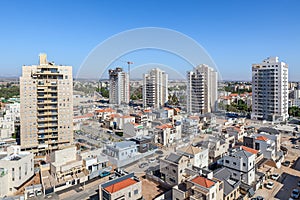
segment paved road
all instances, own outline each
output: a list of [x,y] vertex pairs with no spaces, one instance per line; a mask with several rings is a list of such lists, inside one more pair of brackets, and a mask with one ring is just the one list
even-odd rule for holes
[[[104,177],[104,178],[99,179],[84,186],[84,190],[80,190],[78,185],[71,190],[58,195],[59,197],[59,199],[71,200],[75,200],[94,199],[98,199],[98,189],[100,184],[105,182],[108,181],[109,178],[108,177]],[[90,198],[91,197],[93,198]]]

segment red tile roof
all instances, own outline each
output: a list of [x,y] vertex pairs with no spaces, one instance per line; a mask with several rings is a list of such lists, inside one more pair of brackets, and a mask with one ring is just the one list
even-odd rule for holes
[[178,108],[174,108],[174,109],[176,112],[180,112],[181,110]]
[[100,113],[109,112],[114,112],[116,111],[111,108],[107,108],[103,109],[96,110],[94,111]]
[[161,129],[172,128],[173,126],[169,124],[162,124],[164,125],[156,126],[156,128]]
[[245,146],[241,146],[242,149],[248,152],[253,154],[257,154],[259,151],[252,148],[247,147]]
[[201,118],[198,116],[189,116],[189,119],[195,120],[199,120]]
[[263,136],[259,136],[255,139],[257,140],[264,141],[268,141],[269,139],[267,137]]
[[87,118],[93,117],[95,115],[92,113],[87,113],[87,114],[79,116],[74,116],[74,119]]
[[107,192],[112,193],[116,192],[125,188],[136,183],[137,183],[137,181],[133,179],[129,178],[124,180],[111,185],[105,188],[104,188]]
[[192,182],[197,184],[203,187],[208,188],[209,188],[215,184],[214,182],[204,177],[198,176],[191,180]]

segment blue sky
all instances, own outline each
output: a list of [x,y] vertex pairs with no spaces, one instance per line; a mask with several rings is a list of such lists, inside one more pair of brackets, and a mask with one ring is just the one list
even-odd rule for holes
[[[61,1],[56,0],[46,1],[14,1],[2,0],[0,4],[0,62],[1,76],[12,76],[21,74],[21,65],[37,64],[39,52],[44,52],[48,54],[48,60],[61,64],[72,65],[75,73],[90,51],[101,42],[115,34],[131,29],[143,27],[159,27],[173,29],[187,35],[195,40],[205,48],[217,65],[223,79],[246,80],[251,80],[251,64],[259,62],[269,56],[279,56],[281,60],[289,64],[290,80],[299,80],[300,70],[300,61],[299,57],[300,47],[300,1],[294,0],[281,1],[277,0],[262,0],[194,1],[163,1],[159,0],[143,1],[136,0],[126,1],[117,0],[97,1],[74,1],[69,0]],[[134,61],[136,65],[142,65],[146,63],[159,63],[179,69],[187,67],[185,62],[162,53],[146,50],[139,53],[128,54],[124,58]]]

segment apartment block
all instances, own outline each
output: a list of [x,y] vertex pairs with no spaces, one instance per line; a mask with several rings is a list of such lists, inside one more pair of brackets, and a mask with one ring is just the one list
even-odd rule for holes
[[217,99],[217,72],[212,68],[203,64],[196,67],[191,71],[190,70],[187,74],[187,111],[190,113],[198,113],[202,114],[210,112],[216,111]]
[[279,61],[279,57],[270,57],[257,64],[252,64],[252,111],[251,118],[253,119],[273,121],[283,121],[287,120],[288,116],[288,66],[286,63]]
[[27,151],[21,151],[20,146],[9,146],[5,152],[0,152],[0,197],[8,196],[12,196],[19,189],[29,180],[34,176],[34,167],[33,154]]
[[154,68],[147,74],[143,74],[143,103],[144,107],[148,107],[159,108],[164,106],[164,105],[168,100],[168,76],[165,72],[158,68]]
[[39,54],[39,65],[23,66],[22,69],[22,75],[20,78],[20,99],[21,103],[20,112],[21,135],[20,137],[21,147],[24,149],[30,149],[33,151],[39,152],[47,150],[54,150],[73,143],[73,88],[72,67],[68,66],[56,65],[52,62],[47,62],[47,54]]
[[128,104],[130,99],[129,82],[129,77],[128,73],[124,72],[122,68],[117,67],[116,69],[110,69],[109,72],[109,103],[112,104],[118,104],[116,105],[124,104]]

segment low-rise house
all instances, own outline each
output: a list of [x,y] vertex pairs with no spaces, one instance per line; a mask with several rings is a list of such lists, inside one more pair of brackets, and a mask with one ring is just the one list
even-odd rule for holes
[[77,152],[76,147],[73,146],[60,150],[55,151],[50,154],[50,164],[42,165],[41,168],[41,180],[45,194],[62,190],[81,183],[85,182],[88,178],[88,171],[83,164],[82,158]]
[[227,140],[217,137],[212,137],[211,135],[207,141],[203,141],[198,144],[200,146],[209,150],[209,163],[211,162],[215,162],[224,156],[227,152],[229,148],[230,143],[228,142],[225,141]]
[[247,137],[244,137],[244,143],[243,141],[244,146],[245,146],[258,150],[263,154],[264,158],[274,160],[274,161],[279,159],[280,160],[279,164],[282,161],[283,157],[283,153],[280,149],[281,139],[281,134],[269,134],[262,132],[261,133],[252,135]]
[[137,146],[138,146],[135,142],[131,141],[124,141],[120,142],[115,142],[114,144],[110,145],[106,145],[106,147],[105,154],[109,155],[109,156],[117,158],[119,160],[124,160],[133,157],[137,154]]
[[229,170],[230,170],[232,174],[232,178],[239,180],[244,183],[248,185],[252,185],[255,181],[255,163],[256,155],[247,151],[246,151],[241,148],[235,148],[229,155],[225,155],[222,160],[223,160],[223,166]]
[[208,149],[206,149],[199,147],[195,147],[191,145],[187,145],[189,146],[183,147],[181,148],[176,150],[176,151],[179,155],[182,154],[190,158],[191,160],[192,165],[201,168],[207,168],[208,166],[208,153],[209,155]]
[[128,135],[132,137],[137,137],[144,136],[148,135],[148,129],[146,128],[141,124],[136,123],[133,122],[129,123],[124,124],[123,134]]
[[170,153],[166,158],[160,160],[160,167],[161,179],[166,183],[171,186],[173,186],[178,184],[184,180],[184,178],[183,176],[185,168],[186,168],[193,165],[192,164],[191,159],[186,156],[183,154],[179,155],[181,154]]
[[115,123],[116,121],[116,126],[115,128],[122,130],[124,128],[124,124],[131,123],[135,123],[135,118],[134,116],[124,115],[122,116],[115,116],[114,119]]
[[221,168],[213,173],[213,177],[219,180],[223,181],[224,185],[224,192],[223,199],[226,200],[233,200],[237,199],[240,195],[239,191],[239,187],[241,183],[239,180],[235,179],[232,177],[232,173],[229,169],[225,168]]
[[126,165],[130,164],[139,160],[146,156],[148,156],[154,153],[154,149],[149,149],[145,152],[144,150],[148,149],[143,147],[143,145],[150,147],[149,146],[149,145],[143,143],[139,144],[136,144],[139,142],[135,141],[123,141],[121,142],[114,142],[116,143],[106,145],[106,147],[103,151],[103,153],[107,155],[110,162],[117,167],[122,167]]
[[226,133],[235,137],[235,140],[240,141],[242,140],[245,135],[246,137],[246,132],[244,130],[244,126],[234,125],[236,126],[232,126],[226,127]]
[[[197,116],[189,116],[191,117],[182,119],[182,133],[188,135],[195,135],[199,133],[199,128],[200,126],[199,121],[199,117]],[[196,118],[193,117],[198,117]]]
[[163,124],[162,125],[156,126],[154,131],[155,137],[155,142],[161,144],[165,146],[166,145],[174,143],[177,140],[181,139],[181,125]]
[[142,183],[138,178],[134,176],[134,173],[130,173],[132,174],[125,175],[107,182],[100,185],[99,186],[99,199],[104,200],[141,200],[142,198]]
[[212,177],[204,177],[199,175],[195,175],[184,182],[179,184],[172,188],[172,200],[184,200],[188,199],[193,200],[223,200],[223,183],[222,181]]
[[83,158],[83,165],[88,173],[88,178],[91,179],[98,177],[104,172],[110,172],[112,169],[112,167],[108,165],[109,161],[104,155],[98,154],[100,155],[94,155]]
[[7,151],[0,152],[0,197],[8,196],[12,196],[17,191],[28,181],[34,176],[34,167],[33,154],[29,152],[25,151],[21,151],[20,146],[11,146],[7,147]]

